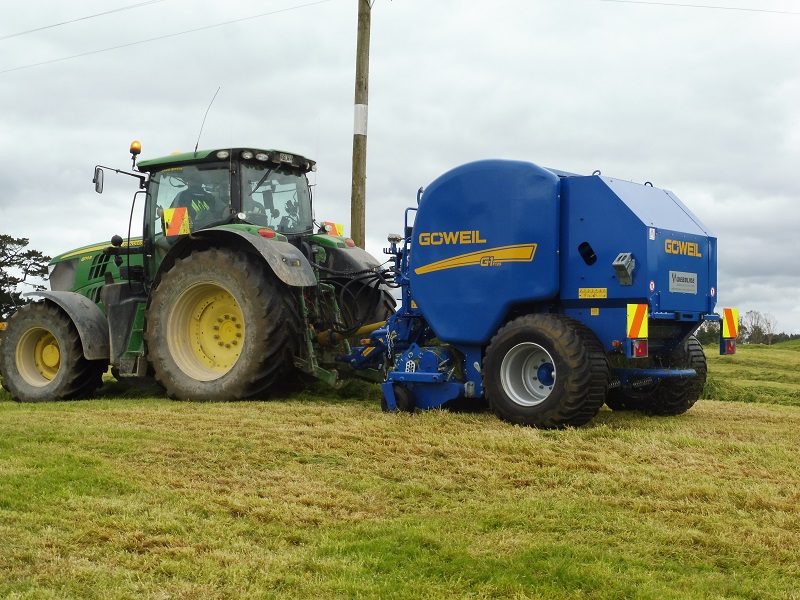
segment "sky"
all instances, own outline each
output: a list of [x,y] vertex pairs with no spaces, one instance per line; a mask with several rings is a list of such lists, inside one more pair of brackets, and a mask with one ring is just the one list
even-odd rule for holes
[[[797,192],[800,155],[800,1],[796,0],[704,0],[703,4],[609,0],[439,0],[373,0],[371,29],[367,174],[366,248],[381,259],[387,234],[402,231],[404,208],[415,204],[417,191],[457,165],[484,158],[518,159],[574,173],[606,175],[672,190],[718,238],[718,305],[772,314],[778,331],[800,334],[800,203]],[[0,30],[0,233],[29,238],[31,247],[51,255],[127,233],[135,180],[107,172],[103,196],[95,195],[91,178],[95,164],[129,170],[131,140],[142,141],[142,160],[194,149],[210,101],[219,88],[201,131],[200,148],[252,146],[284,149],[318,160],[314,175],[316,219],[343,223],[349,233],[357,0],[72,0],[37,0],[4,10]]]

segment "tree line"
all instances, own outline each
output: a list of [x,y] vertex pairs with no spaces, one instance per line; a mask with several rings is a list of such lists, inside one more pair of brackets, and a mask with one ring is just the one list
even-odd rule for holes
[[[773,315],[755,310],[750,310],[739,316],[739,328],[737,342],[742,343],[770,345],[776,343],[800,338],[800,334],[789,334],[777,331],[777,320]],[[707,321],[702,324],[695,334],[698,340],[704,345],[709,345],[719,341],[719,323]]]

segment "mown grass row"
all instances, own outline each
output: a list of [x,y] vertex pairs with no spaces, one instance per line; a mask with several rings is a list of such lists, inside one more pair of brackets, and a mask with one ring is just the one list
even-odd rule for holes
[[704,398],[750,403],[768,403],[800,407],[800,344],[797,340],[769,346],[759,345],[739,346],[737,354],[732,356],[720,356],[715,352],[715,348],[706,348],[709,365],[709,375],[704,394]]

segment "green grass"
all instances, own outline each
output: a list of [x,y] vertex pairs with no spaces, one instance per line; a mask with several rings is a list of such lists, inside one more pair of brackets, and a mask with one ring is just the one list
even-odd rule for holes
[[706,348],[709,365],[709,374],[704,397],[722,400],[750,403],[766,403],[800,407],[800,341],[795,340],[770,346],[760,345],[739,345],[736,356],[720,356],[715,352],[715,348]]
[[[109,397],[88,401],[19,406],[0,395],[0,598],[799,598],[800,482],[797,453],[800,407],[794,380],[800,359],[797,349],[744,347],[736,357],[710,358],[711,380],[738,394],[731,380],[746,382],[755,396],[750,402],[703,400],[681,418],[652,418],[603,410],[587,428],[543,431],[506,425],[490,414],[457,414],[435,411],[412,415],[384,415],[374,386],[354,385],[339,393],[318,386],[287,400],[218,404],[179,403],[130,391],[124,398],[113,384],[103,389]],[[775,400],[761,391],[770,381],[747,378],[766,369],[778,375],[786,391]]]

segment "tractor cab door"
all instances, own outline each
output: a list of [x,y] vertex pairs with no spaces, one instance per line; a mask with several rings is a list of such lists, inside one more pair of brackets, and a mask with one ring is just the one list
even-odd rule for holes
[[154,252],[151,273],[155,273],[161,261],[168,251],[181,237],[197,230],[230,222],[235,211],[231,199],[231,170],[228,163],[212,163],[167,168],[153,173],[148,184],[147,205],[144,229],[146,238],[152,239]]

